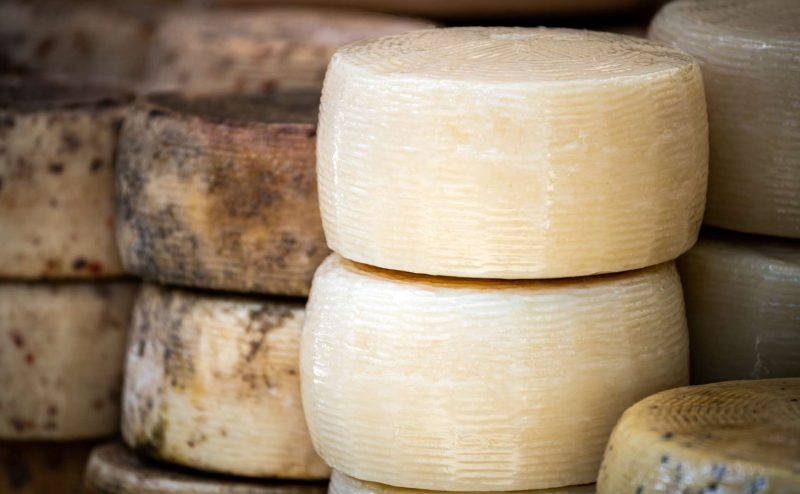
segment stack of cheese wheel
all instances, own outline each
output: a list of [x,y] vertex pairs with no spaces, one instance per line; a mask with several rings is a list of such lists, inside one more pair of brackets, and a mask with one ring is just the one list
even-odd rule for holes
[[88,446],[68,442],[110,436],[118,430],[122,360],[127,324],[137,284],[118,279],[123,273],[114,242],[112,210],[114,154],[120,122],[130,97],[123,93],[98,87],[76,87],[31,80],[4,80],[0,82],[0,280],[0,456],[6,459],[0,478],[1,492],[72,492],[77,486]]
[[334,55],[324,83],[317,142],[317,170],[322,218],[328,245],[335,251],[316,272],[302,336],[301,359],[303,402],[314,445],[324,460],[336,470],[332,489],[337,492],[418,489],[449,491],[489,491],[563,489],[554,492],[585,492],[596,477],[604,446],[616,420],[629,405],[654,392],[688,382],[688,343],[680,285],[673,259],[694,244],[702,215],[707,172],[707,125],[700,69],[690,55],[643,40],[612,34],[545,28],[453,28],[421,31],[350,44]]
[[708,231],[679,265],[684,279],[692,353],[693,381],[697,383],[767,377],[800,377],[800,204],[800,24],[800,3],[793,0],[766,0],[758,2],[739,0],[680,0],[664,6],[650,27],[650,38],[682,48],[700,60],[708,101],[710,136],[710,170],[706,224],[751,235]]

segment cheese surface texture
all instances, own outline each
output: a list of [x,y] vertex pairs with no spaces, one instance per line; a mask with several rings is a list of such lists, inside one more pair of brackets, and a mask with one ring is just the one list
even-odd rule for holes
[[686,254],[679,259],[678,265],[683,283],[691,344],[692,382],[697,384],[727,380],[790,377],[800,377],[800,241],[759,236],[708,231],[704,233],[699,242]]
[[689,52],[700,61],[707,94],[710,132],[710,172],[705,223],[719,227],[746,232],[800,238],[800,61],[800,3],[794,0],[680,0],[666,5],[655,18],[650,28],[649,36]]
[[622,271],[674,259],[694,243],[703,212],[707,170],[707,125],[700,69],[689,55],[647,41],[607,33],[545,28],[454,28],[420,31],[351,44],[339,50],[329,66],[323,90],[317,146],[320,205],[328,245],[343,257],[375,266],[425,274],[488,278],[553,278]]
[[673,389],[648,397],[627,410],[615,428],[607,447],[598,480],[598,494],[639,493],[645,494],[703,492],[767,494],[792,494],[800,490],[800,379],[769,379],[757,381],[732,381]]
[[594,482],[603,448],[613,425],[624,409],[650,393],[688,383],[688,343],[680,284],[674,265],[668,264],[613,276],[546,281],[469,280],[423,276],[382,270],[348,261],[334,254],[317,271],[308,305],[301,347],[303,404],[314,445],[328,465],[356,478],[397,486],[432,490],[489,491],[550,488]]
[[314,160],[316,121],[319,93],[315,91],[290,91],[261,96],[238,96],[189,99],[172,94],[155,95],[138,105],[126,122],[120,139],[117,184],[117,232],[123,263],[129,271],[151,280],[207,288],[306,296],[314,270],[328,253],[319,215]]
[[330,470],[315,453],[308,435],[301,404],[298,362],[299,341],[304,312],[302,302],[282,300],[272,302],[260,299],[198,293],[146,285],[135,307],[128,350],[123,403],[122,432],[128,445],[158,459],[203,470],[249,476],[307,479],[327,478]]
[[66,442],[48,442],[0,441],[0,492],[7,494],[41,494],[46,493],[75,494],[79,491],[86,461],[93,445],[92,441]]
[[17,440],[26,439],[57,440],[102,437],[118,431],[120,391],[125,341],[131,308],[138,284],[128,282],[97,282],[29,283],[1,282],[0,287],[0,410],[0,438]]

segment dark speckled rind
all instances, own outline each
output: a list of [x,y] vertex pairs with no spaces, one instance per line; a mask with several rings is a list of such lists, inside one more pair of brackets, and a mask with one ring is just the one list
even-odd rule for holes
[[18,442],[0,441],[0,492],[7,494],[41,494],[46,493],[75,494],[79,491],[85,464],[94,443],[89,441],[69,442]]

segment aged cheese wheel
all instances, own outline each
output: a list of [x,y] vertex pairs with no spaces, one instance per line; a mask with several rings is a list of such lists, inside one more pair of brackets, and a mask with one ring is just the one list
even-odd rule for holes
[[32,442],[0,441],[0,492],[7,494],[41,494],[46,493],[75,494],[79,491],[86,461],[94,443],[89,441],[69,442]]
[[0,415],[0,439],[71,439],[100,437],[113,434],[118,428],[120,391],[126,333],[133,300],[139,285],[132,282],[93,282],[31,283],[1,282],[0,287]]
[[123,273],[116,247],[113,221],[114,151],[127,96],[116,91],[95,87],[69,86],[23,79],[0,81],[0,240],[0,277],[29,278],[79,278],[118,275]]
[[431,26],[428,22],[376,14],[293,8],[272,8],[243,11],[221,9],[209,11],[182,11],[166,16],[157,29],[146,68],[145,85],[149,90],[180,90],[187,93],[261,92],[276,86],[320,86],[329,60],[339,46],[355,40],[392,34]]
[[271,300],[210,294],[146,285],[135,307],[128,350],[123,405],[122,432],[128,445],[155,458],[204,470],[249,476],[306,479],[328,478],[329,469],[315,453],[308,435],[300,399],[298,352],[304,309],[301,301],[279,299]]
[[700,61],[707,94],[711,145],[708,203],[705,223],[738,231],[800,238],[800,3],[795,0],[680,0],[669,4],[657,15],[650,28],[650,37],[678,47],[694,55]]
[[420,273],[469,277],[524,278],[564,277],[634,269],[673,259],[694,244],[703,211],[707,170],[707,124],[699,66],[686,54],[644,40],[606,33],[546,28],[455,28],[421,31],[344,46],[332,60],[323,89],[317,150],[320,203],[328,246],[346,258],[376,266]]
[[688,383],[688,340],[679,279],[673,263],[617,275],[549,281],[471,280],[433,277],[381,270],[332,256],[317,270],[308,306],[301,347],[303,403],[315,448],[330,466],[356,478],[403,487],[440,490],[489,491],[550,488],[594,482],[604,445],[613,426],[625,408],[652,392]]
[[714,231],[704,233],[694,248],[680,258],[678,264],[683,282],[691,344],[691,363],[692,383],[703,383],[738,379],[800,377],[800,241]]
[[319,494],[325,494],[326,488],[325,483],[309,483],[263,482],[228,479],[220,476],[182,470],[151,462],[137,456],[120,443],[111,443],[96,448],[92,453],[86,471],[82,494]]
[[674,389],[648,397],[626,411],[615,428],[608,445],[598,479],[598,494],[639,493],[713,493],[788,494],[800,491],[800,379],[769,379],[756,381],[733,381]]
[[236,96],[187,99],[171,94],[155,95],[135,109],[123,128],[118,157],[118,237],[123,263],[128,270],[149,279],[178,284],[220,289],[306,296],[314,270],[328,253],[319,216],[316,185],[314,149],[319,92],[289,91],[257,96]]

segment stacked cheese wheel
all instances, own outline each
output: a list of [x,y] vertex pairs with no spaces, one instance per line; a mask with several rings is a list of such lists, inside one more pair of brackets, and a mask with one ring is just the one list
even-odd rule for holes
[[[89,446],[48,443],[91,439],[112,435],[118,430],[122,359],[128,320],[137,285],[119,278],[124,274],[116,252],[112,214],[114,153],[120,121],[129,98],[124,93],[95,87],[76,87],[30,80],[5,80],[0,83],[0,281],[0,454],[9,466],[0,477],[11,492],[42,492],[60,485],[66,493],[80,480],[80,453]],[[64,455],[71,457],[63,465],[56,460]],[[53,457],[54,468],[44,468]]]
[[693,381],[699,383],[748,378],[800,377],[800,202],[800,3],[793,0],[766,0],[758,2],[739,0],[679,0],[664,7],[651,24],[649,37],[681,48],[697,57],[701,63],[708,101],[710,133],[710,170],[706,224],[751,235],[709,231],[679,264],[684,279],[692,350]]
[[301,343],[302,399],[315,448],[335,471],[333,492],[421,489],[448,491],[489,491],[563,489],[553,492],[584,492],[594,482],[608,434],[625,408],[653,392],[685,384],[688,379],[688,344],[680,285],[673,259],[694,244],[702,215],[707,171],[706,113],[699,67],[689,55],[653,43],[617,35],[558,29],[454,28],[420,31],[350,44],[334,55],[324,83],[317,143],[317,169],[321,212],[328,245],[335,251],[315,273]]

